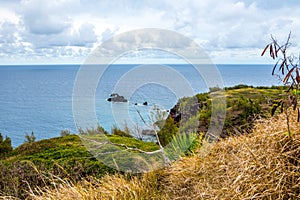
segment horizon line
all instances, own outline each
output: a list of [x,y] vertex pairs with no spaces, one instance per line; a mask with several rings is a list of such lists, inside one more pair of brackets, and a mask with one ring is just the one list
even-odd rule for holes
[[[48,63],[50,64],[42,63],[28,63],[20,64],[22,63],[18,63],[14,64],[0,64],[0,66],[59,66],[66,65],[64,66],[71,65],[80,65],[78,66],[85,65],[89,65],[87,64],[81,63],[83,64],[77,63]],[[146,64],[153,65],[192,65],[194,64],[184,63],[113,63],[108,65],[148,65]],[[220,65],[275,65],[272,63],[207,63],[207,64]],[[93,64],[96,65],[107,65],[105,64]],[[201,65],[205,65],[205,64],[201,64]]]

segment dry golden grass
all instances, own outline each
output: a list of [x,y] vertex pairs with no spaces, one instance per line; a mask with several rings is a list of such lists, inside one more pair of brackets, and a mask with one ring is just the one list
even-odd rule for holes
[[154,172],[150,172],[152,173],[145,174],[140,177],[135,176],[133,177],[126,177],[122,175],[108,175],[101,179],[102,180],[84,181],[76,184],[72,184],[65,182],[55,189],[42,189],[31,192],[30,199],[42,200],[47,199],[58,199],[65,200],[82,199],[91,200],[108,199],[112,200],[127,199],[133,200],[148,199],[162,199],[161,193],[158,187],[154,187],[158,182],[159,175]]
[[300,186],[299,178],[300,178],[299,164],[300,158],[300,142],[299,127],[293,115],[292,130],[295,134],[293,138],[289,138],[285,136],[286,128],[284,114],[267,120],[258,122],[252,134],[238,137],[229,138],[220,142],[216,143],[212,151],[203,160],[198,156],[190,157],[186,158],[179,162],[175,163],[167,173],[169,176],[165,180],[165,192],[169,199],[273,199],[294,199],[299,198]]
[[300,172],[299,168],[300,164],[300,127],[296,120],[296,116],[292,115],[291,129],[295,135],[291,138],[285,136],[286,124],[284,114],[267,120],[258,121],[252,134],[243,136],[229,138],[216,143],[212,150],[204,157],[197,155],[186,157],[179,161],[173,164],[170,168],[156,172],[151,172],[140,176],[126,177],[121,175],[107,176],[93,183],[84,181],[74,185],[67,183],[61,185],[55,190],[51,190],[43,189],[37,192],[31,194],[31,198],[36,199],[149,199],[296,199],[300,198]]

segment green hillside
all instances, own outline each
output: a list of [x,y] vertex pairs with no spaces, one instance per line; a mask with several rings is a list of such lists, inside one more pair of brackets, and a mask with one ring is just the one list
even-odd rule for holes
[[[24,144],[13,150],[9,156],[4,159],[0,160],[0,194],[7,196],[10,195],[18,197],[26,196],[26,191],[29,190],[28,185],[35,187],[42,187],[53,184],[52,181],[53,177],[58,177],[61,179],[76,182],[84,178],[92,177],[99,178],[106,174],[115,173],[115,170],[108,167],[93,157],[82,143],[81,138],[77,135],[68,135],[68,136],[53,138]],[[137,147],[143,150],[148,151],[156,150],[158,148],[155,143],[145,142],[132,138],[113,135],[107,135],[110,141],[114,143],[127,145],[129,147]]]
[[[0,196],[11,196],[24,198],[29,195],[31,189],[40,188],[55,188],[56,184],[64,182],[79,183],[83,180],[97,180],[108,174],[119,176],[119,172],[113,169],[108,167],[93,157],[83,144],[78,135],[68,135],[67,136],[48,139],[35,142],[26,143],[18,147],[4,157],[0,158]],[[230,136],[251,133],[257,119],[270,117],[272,106],[277,102],[280,97],[278,95],[282,93],[284,89],[283,87],[271,87],[273,88],[261,87],[255,88],[250,86],[240,85],[235,87],[225,89],[226,103],[226,115],[224,127],[221,136],[225,138]],[[196,95],[200,107],[197,115],[187,119],[182,125],[188,127],[189,123],[193,120],[199,121],[201,126],[198,127],[198,134],[206,131],[210,122],[211,108],[211,94],[219,92],[215,87],[210,93],[200,94]],[[158,145],[152,142],[144,142],[128,136],[129,135],[120,130],[111,135],[106,134],[111,143],[121,144],[120,148],[138,148],[145,151],[153,151],[158,149]],[[178,123],[175,118],[171,120],[167,120],[165,127],[168,127],[159,131],[159,135],[166,143],[177,132],[171,129],[177,129]],[[189,155],[193,155],[201,145],[201,142],[194,143]],[[88,131],[93,138],[97,137],[97,131]],[[181,105],[186,105],[189,98],[185,98],[180,101]],[[129,174],[125,176],[133,178],[138,178]],[[126,162],[126,156],[122,159]],[[174,106],[175,112],[178,107]],[[133,164],[128,161],[128,165]]]

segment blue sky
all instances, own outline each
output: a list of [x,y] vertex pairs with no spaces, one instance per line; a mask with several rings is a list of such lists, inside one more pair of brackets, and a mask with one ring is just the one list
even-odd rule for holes
[[278,40],[283,42],[288,33],[292,30],[292,51],[297,55],[300,51],[300,2],[296,0],[258,0],[254,1],[246,0],[163,0],[156,1],[152,0],[60,0],[56,1],[28,0],[21,1],[17,0],[0,0],[0,64],[67,63],[81,63],[86,59],[90,52],[108,38],[120,33],[142,28],[162,28],[175,31],[191,38],[204,48],[214,63],[271,63],[270,59],[260,57],[260,53],[266,43],[270,42],[270,34],[274,35]]

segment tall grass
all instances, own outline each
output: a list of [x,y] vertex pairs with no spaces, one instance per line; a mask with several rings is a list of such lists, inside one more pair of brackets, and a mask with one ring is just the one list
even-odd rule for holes
[[139,176],[115,175],[108,175],[102,178],[101,180],[97,179],[87,181],[85,180],[79,183],[75,184],[68,182],[62,182],[61,186],[57,187],[55,190],[47,188],[41,188],[31,192],[30,198],[38,200],[51,199],[62,199],[66,200],[81,199],[97,200],[102,199],[109,199],[113,200],[126,199],[130,200],[151,199],[164,199],[158,185],[160,175],[154,172],[152,172],[139,177]]
[[280,115],[267,120],[259,120],[255,125],[253,133],[249,135],[228,138],[217,142],[210,152],[205,157],[201,156],[201,148],[197,151],[198,153],[188,157],[184,157],[180,160],[174,163],[170,168],[134,176],[126,175],[108,175],[101,179],[93,179],[77,183],[63,182],[54,189],[46,188],[41,188],[31,192],[29,196],[33,199],[58,199],[62,200],[67,199],[300,199],[300,126],[296,121],[297,114],[291,116],[291,129],[293,133],[293,137],[286,136],[285,115]]
[[294,138],[290,138],[286,136],[284,116],[280,116],[265,120],[256,123],[253,133],[254,134],[229,138],[220,142],[216,143],[212,151],[205,157],[201,159],[199,156],[187,157],[173,165],[172,168],[165,172],[166,176],[163,181],[165,186],[164,191],[169,199],[175,198],[182,199],[296,199],[300,197],[300,164],[300,143],[299,124],[296,123],[296,116],[293,114],[293,121],[292,125],[294,134]]

